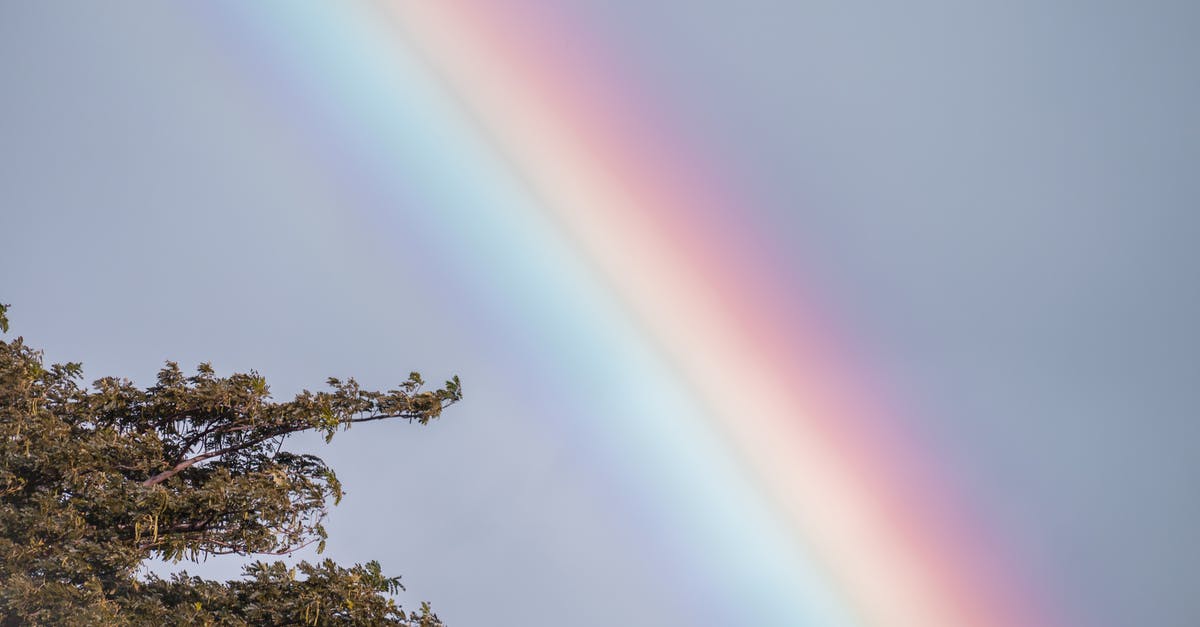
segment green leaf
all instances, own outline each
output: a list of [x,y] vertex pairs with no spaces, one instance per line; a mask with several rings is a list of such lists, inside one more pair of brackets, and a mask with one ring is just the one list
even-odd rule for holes
[[[377,562],[343,568],[332,561],[298,564],[299,577],[282,562],[251,564],[240,579],[216,582],[180,574],[169,579],[136,575],[148,560],[199,561],[222,555],[286,554],[311,543],[323,554],[326,547],[325,515],[342,499],[342,486],[331,468],[315,455],[292,453],[283,448],[291,435],[313,431],[331,437],[338,427],[356,420],[407,419],[425,424],[462,393],[456,376],[439,391],[418,392],[423,382],[415,372],[407,383],[386,392],[364,390],[352,379],[333,379],[333,390],[319,393],[304,391],[287,401],[271,400],[265,380],[254,371],[221,377],[207,361],[199,365],[195,376],[186,376],[174,362],[167,362],[152,386],[142,389],[123,377],[101,377],[89,388],[81,383],[82,366],[71,362],[44,367],[40,353],[19,339],[0,343],[0,484],[0,624],[166,625],[199,611],[207,624],[279,624],[311,605],[312,619],[325,622],[339,600],[348,625],[440,626],[437,617],[423,608],[412,620],[389,596],[403,589],[398,578],[387,577]],[[0,305],[0,329],[8,332],[7,305]]]

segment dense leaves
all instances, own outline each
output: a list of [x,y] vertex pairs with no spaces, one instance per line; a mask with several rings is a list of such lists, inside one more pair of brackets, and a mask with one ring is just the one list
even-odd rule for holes
[[[356,423],[395,418],[426,424],[462,396],[457,378],[430,392],[415,372],[399,387],[383,392],[364,390],[353,380],[328,379],[328,391],[301,393],[288,402],[273,401],[265,380],[254,372],[220,377],[205,363],[191,376],[169,362],[151,387],[143,389],[122,378],[102,378],[89,387],[81,385],[81,365],[73,363],[44,366],[40,354],[18,338],[0,342],[0,625],[21,625],[442,625],[425,605],[417,612],[402,611],[390,597],[400,588],[398,579],[385,577],[376,562],[343,568],[327,560],[319,564],[257,563],[247,568],[242,580],[218,582],[180,575],[168,580],[138,577],[138,569],[147,559],[196,560],[219,554],[284,554],[314,543],[322,550],[327,535],[321,523],[330,501],[339,501],[343,491],[334,472],[319,457],[283,451],[286,437],[305,430],[323,433],[327,439]],[[0,306],[0,330],[7,330],[6,306]]]

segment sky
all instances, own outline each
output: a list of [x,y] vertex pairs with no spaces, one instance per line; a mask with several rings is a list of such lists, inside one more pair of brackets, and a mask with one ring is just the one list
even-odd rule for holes
[[[418,369],[430,382],[460,375],[466,398],[433,425],[363,424],[333,440],[297,439],[335,467],[349,494],[330,516],[328,555],[344,563],[376,559],[406,582],[405,604],[428,600],[450,625],[909,625],[922,616],[984,624],[1023,614],[1046,626],[1196,625],[1200,519],[1199,252],[1200,8],[1189,2],[850,2],[671,0],[472,1],[324,3],[0,3],[0,293],[14,329],[54,361],[82,361],[88,378],[118,374],[146,384],[165,360],[263,373],[280,399],[336,375],[385,388]],[[213,578],[237,575],[236,560],[177,565]],[[962,591],[945,582],[968,572]]]

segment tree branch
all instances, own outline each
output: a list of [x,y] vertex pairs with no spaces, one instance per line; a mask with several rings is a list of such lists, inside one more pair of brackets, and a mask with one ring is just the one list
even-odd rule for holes
[[[311,429],[309,425],[278,429],[262,436],[212,451],[207,452],[178,462],[174,466],[147,479],[141,484],[145,487],[150,487],[161,483],[185,470],[195,464],[204,461],[258,444],[273,438]],[[374,415],[358,418],[349,418],[338,422],[344,424],[361,423],[396,418],[419,419],[421,414],[417,412],[405,412],[403,413]],[[230,432],[241,430],[241,426],[226,430]],[[222,432],[218,428],[217,433]]]
[[280,432],[276,432],[210,452],[206,452],[191,458],[181,461],[171,468],[155,475],[146,480],[141,484],[145,487],[150,487],[163,482],[195,464],[203,461],[258,444],[271,438],[301,430],[303,429],[295,429]]

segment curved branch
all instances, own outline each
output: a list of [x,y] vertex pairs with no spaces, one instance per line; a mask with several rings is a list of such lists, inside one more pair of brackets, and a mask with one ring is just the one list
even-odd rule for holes
[[[208,451],[187,459],[180,461],[170,468],[151,477],[142,482],[143,487],[150,487],[161,483],[198,463],[259,444],[270,439],[312,429],[308,424],[294,427],[277,429],[258,437],[212,451]],[[343,424],[361,423],[396,418],[419,419],[421,414],[417,412],[402,412],[404,413],[374,415],[358,418],[350,418],[340,421]],[[229,429],[234,431],[239,429]]]

